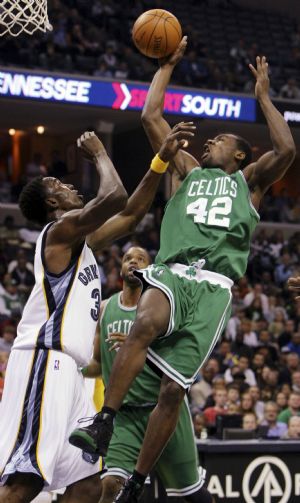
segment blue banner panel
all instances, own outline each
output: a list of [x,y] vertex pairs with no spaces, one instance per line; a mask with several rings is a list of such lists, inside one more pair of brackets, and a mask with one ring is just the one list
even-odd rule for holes
[[[61,75],[36,73],[32,72],[20,72],[0,69],[0,96],[63,103],[77,104],[98,107],[104,107],[119,110],[142,110],[145,101],[149,86],[145,84],[140,84],[91,79],[65,77]],[[165,113],[186,116],[235,121],[256,122],[256,102],[254,98],[236,95],[205,92],[171,87],[166,91],[164,109]]]

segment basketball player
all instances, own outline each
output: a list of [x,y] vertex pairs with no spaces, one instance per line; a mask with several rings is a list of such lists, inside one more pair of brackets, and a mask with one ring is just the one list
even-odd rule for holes
[[[3,433],[0,440],[0,466],[1,484],[6,484],[0,490],[0,503],[28,503],[45,487],[49,491],[68,486],[62,501],[76,503],[92,503],[99,499],[99,464],[96,457],[85,455],[68,443],[68,437],[82,415],[95,414],[83,386],[83,379],[78,367],[89,363],[101,301],[100,281],[97,263],[89,246],[98,249],[106,245],[116,232],[128,233],[138,214],[144,214],[151,204],[161,177],[155,168],[161,161],[152,162],[152,167],[145,176],[138,189],[127,203],[127,194],[101,142],[94,133],[86,132],[80,139],[78,144],[93,157],[101,182],[96,198],[83,207],[82,199],[72,185],[67,185],[54,178],[36,178],[25,187],[20,197],[20,208],[27,219],[46,225],[37,241],[35,259],[35,273],[36,283],[24,310],[18,329],[18,335],[9,359],[1,407],[0,428]],[[161,159],[168,160],[182,147],[183,137],[192,135],[191,127],[182,124],[175,127],[160,150]]]
[[[107,470],[102,476],[103,483],[100,503],[112,503],[121,487],[122,479],[124,482],[133,471],[143,440],[149,417],[157,402],[159,393],[161,379],[146,364],[143,370],[133,383],[123,402],[121,409],[117,413],[113,435],[105,461]],[[132,247],[125,254],[122,261],[121,275],[123,279],[123,287],[122,292],[117,293],[101,304],[99,333],[95,341],[94,354],[93,359],[87,367],[83,369],[83,374],[87,377],[96,377],[102,375],[105,385],[107,385],[117,348],[126,338],[135,319],[137,306],[142,288],[141,283],[134,274],[134,270],[145,268],[149,266],[149,255],[143,248]],[[203,486],[205,479],[205,469],[198,470],[197,455],[191,419],[187,402],[181,405],[178,423],[174,434],[162,454],[156,465],[156,469],[169,496],[184,497],[189,502],[191,497],[198,497],[198,501],[210,503],[212,498]]]
[[[142,448],[133,474],[116,500],[120,503],[137,501],[146,476],[152,468],[175,429],[182,401],[204,361],[208,358],[230,315],[231,289],[233,282],[245,273],[251,237],[259,218],[257,211],[263,195],[273,183],[282,177],[294,159],[295,147],[288,125],[272,103],[269,96],[268,64],[265,57],[256,57],[256,68],[249,66],[256,80],[255,94],[265,116],[270,132],[273,149],[259,158],[257,162],[251,163],[251,147],[244,139],[232,134],[221,134],[205,143],[201,163],[184,151],[179,151],[174,160],[173,196],[169,202],[162,223],[160,248],[154,265],[136,274],[142,277],[144,284],[152,287],[145,290],[138,305],[136,320],[131,329],[130,334],[116,357],[106,392],[104,406],[92,425],[85,428],[86,442],[79,444],[87,450],[105,454],[112,434],[114,416],[130,386],[132,381],[143,368],[149,346],[148,358],[164,373],[158,403],[150,417]],[[155,75],[149,90],[142,117],[145,129],[154,150],[158,150],[164,137],[169,130],[169,126],[162,116],[165,91],[175,66],[182,56],[187,42],[185,37],[173,55],[165,60]]]

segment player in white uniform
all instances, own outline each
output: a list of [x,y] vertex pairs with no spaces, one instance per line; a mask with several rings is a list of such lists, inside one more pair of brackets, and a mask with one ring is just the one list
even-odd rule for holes
[[[100,308],[101,291],[98,267],[90,247],[95,250],[105,247],[113,240],[131,232],[148,210],[161,180],[161,175],[150,169],[126,204],[127,195],[101,142],[93,133],[86,133],[79,139],[79,146],[92,155],[101,179],[101,183],[97,197],[83,208],[82,200],[72,186],[63,184],[55,178],[36,179],[26,186],[20,198],[20,206],[26,218],[46,225],[38,239],[34,264],[36,283],[25,307],[8,365],[1,407],[0,426],[0,480],[0,503],[28,503],[43,489],[53,490],[68,486],[63,498],[64,503],[92,503],[99,500],[99,475],[100,468],[97,458],[85,454],[68,443],[68,438],[80,417],[93,416],[95,412],[84,387],[82,375],[78,368],[89,363],[93,350],[93,341]],[[172,130],[161,147],[159,155],[166,160],[171,159],[183,145],[183,138],[193,135],[190,124],[181,123]]]
[[77,367],[89,363],[92,351],[101,298],[101,286],[97,263],[92,252],[85,242],[86,236],[96,230],[116,213],[122,210],[127,202],[127,194],[101,142],[94,134],[87,132],[81,138],[78,143],[94,154],[94,159],[101,182],[96,198],[84,206],[82,198],[72,186],[61,183],[58,179],[48,177],[35,179],[24,188],[20,198],[20,206],[23,213],[28,219],[46,225],[38,239],[34,267],[36,283],[26,305],[18,330],[18,334],[9,359],[3,395],[0,422],[0,472],[1,478],[0,503],[28,503],[43,489],[54,490],[68,485],[64,498],[65,502],[92,503],[100,496],[99,467],[98,458],[87,457],[68,443],[69,434],[84,410],[87,414],[94,415],[94,409],[85,392],[82,376]]

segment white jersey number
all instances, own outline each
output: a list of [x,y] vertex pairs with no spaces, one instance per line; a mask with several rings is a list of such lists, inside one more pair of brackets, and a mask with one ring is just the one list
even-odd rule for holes
[[230,218],[226,217],[231,213],[232,205],[232,199],[227,196],[222,197],[218,197],[213,200],[209,209],[207,209],[208,202],[208,198],[199,198],[191,203],[187,207],[187,214],[190,215],[190,214],[194,215],[194,223],[203,223],[209,225],[228,228],[230,224]]

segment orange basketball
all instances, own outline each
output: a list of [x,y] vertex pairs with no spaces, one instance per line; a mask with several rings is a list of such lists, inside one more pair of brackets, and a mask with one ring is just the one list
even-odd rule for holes
[[179,22],[173,14],[163,9],[153,9],[147,11],[140,15],[133,26],[132,35],[134,43],[140,52],[145,55],[152,58],[161,58],[167,56],[175,51],[182,37],[182,30]]

